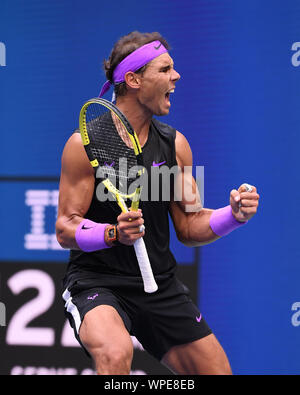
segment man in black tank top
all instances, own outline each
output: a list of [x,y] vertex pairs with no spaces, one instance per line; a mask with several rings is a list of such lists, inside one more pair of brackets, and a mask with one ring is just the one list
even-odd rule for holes
[[[97,180],[83,147],[80,135],[76,132],[70,137],[63,152],[58,215],[56,227],[58,240],[62,247],[70,249],[70,259],[64,282],[65,311],[75,332],[75,336],[88,354],[93,358],[98,374],[129,374],[133,353],[133,347],[130,335],[134,335],[147,351],[177,374],[231,374],[231,369],[225,353],[190,297],[189,291],[176,277],[176,261],[169,248],[169,212],[180,241],[191,247],[211,243],[236,228],[244,225],[257,211],[259,197],[255,187],[245,184],[230,193],[230,206],[217,210],[204,209],[201,205],[195,181],[184,168],[192,165],[192,154],[189,144],[183,135],[171,127],[154,119],[153,115],[160,116],[168,114],[170,109],[170,97],[180,76],[175,70],[172,58],[167,51],[168,43],[157,33],[145,33],[134,32],[121,38],[115,45],[105,65],[107,79],[114,87],[117,107],[124,113],[136,132],[142,147],[145,166],[150,175],[152,168],[162,165],[172,168],[176,165],[182,170],[174,175],[174,186],[183,185],[182,180],[189,179],[194,197],[192,201],[183,194],[181,200],[175,199],[176,190],[172,190],[168,202],[159,195],[158,199],[143,201],[140,211],[120,214],[117,218],[108,205],[96,199]],[[105,229],[104,238],[107,247],[85,252],[79,248],[76,231],[85,218],[96,224],[117,224],[118,244],[112,244]],[[145,294],[143,284],[132,245],[140,236],[144,238],[158,289],[155,293]],[[121,81],[116,78],[116,70],[120,64],[128,64],[128,68]],[[145,53],[145,61],[140,68],[128,60]],[[155,57],[155,51],[162,47],[167,50]],[[149,60],[149,45],[154,56]],[[140,232],[144,223],[147,231]],[[152,181],[149,177],[149,190]]]

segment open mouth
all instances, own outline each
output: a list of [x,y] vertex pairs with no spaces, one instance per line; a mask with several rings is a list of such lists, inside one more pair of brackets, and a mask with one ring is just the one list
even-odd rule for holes
[[166,99],[169,100],[170,98],[170,94],[175,92],[175,89],[171,89],[173,90],[168,91],[165,96],[166,96]]

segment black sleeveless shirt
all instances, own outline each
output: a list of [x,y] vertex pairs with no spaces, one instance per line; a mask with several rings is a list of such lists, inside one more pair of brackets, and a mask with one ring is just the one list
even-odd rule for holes
[[[174,272],[176,267],[176,262],[174,257],[169,248],[169,216],[168,216],[170,201],[164,201],[160,193],[154,201],[140,201],[140,208],[142,209],[145,227],[146,227],[144,239],[147,250],[154,275],[165,274],[170,274]],[[134,249],[132,246],[121,245],[110,248],[88,253],[76,250],[71,250],[67,273],[72,274],[83,271],[90,271],[98,273],[116,274],[128,276],[140,276],[140,273]],[[151,195],[151,167],[156,164],[161,164],[170,168],[177,165],[175,147],[176,130],[168,125],[153,119],[150,125],[148,139],[143,148],[144,167],[148,170],[148,196]],[[111,209],[111,204],[98,201],[96,195],[96,189],[99,182],[96,177],[93,198],[89,210],[84,217],[98,223],[108,223],[112,224],[116,223],[117,216],[115,211]],[[162,183],[162,177],[160,177],[160,183]]]

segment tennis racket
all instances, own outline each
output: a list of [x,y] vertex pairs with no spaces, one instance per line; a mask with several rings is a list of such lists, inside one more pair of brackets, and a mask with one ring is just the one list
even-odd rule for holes
[[[82,141],[91,164],[95,168],[97,178],[102,178],[102,183],[114,198],[123,212],[127,212],[128,208],[126,203],[130,198],[131,202],[131,210],[137,211],[139,206],[139,201],[142,188],[138,185],[132,193],[127,192],[128,183],[134,179],[130,170],[135,166],[143,168],[142,150],[137,136],[132,127],[124,115],[113,103],[101,98],[95,98],[86,102],[83,106],[80,112],[79,125]],[[134,244],[135,251],[143,281],[145,293],[154,293],[158,288],[153,273],[143,238],[139,238]],[[142,170],[139,170],[137,175],[141,175]],[[124,159],[127,163],[124,167]],[[115,201],[112,205],[116,206]],[[135,185],[133,181],[131,185]]]

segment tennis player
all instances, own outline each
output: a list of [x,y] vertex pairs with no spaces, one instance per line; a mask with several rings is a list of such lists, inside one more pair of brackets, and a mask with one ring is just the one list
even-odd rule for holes
[[[129,375],[133,354],[133,345],[130,335],[134,335],[147,351],[176,374],[231,374],[231,368],[224,351],[195,304],[191,300],[188,289],[176,278],[176,261],[169,248],[169,228],[168,213],[170,213],[179,240],[189,246],[201,246],[212,242],[245,225],[257,212],[259,196],[255,187],[245,184],[231,191],[228,206],[215,210],[202,208],[195,181],[191,177],[192,191],[196,192],[192,202],[184,196],[179,202],[173,195],[169,201],[143,201],[138,212],[121,213],[116,219],[115,213],[96,197],[97,180],[82,143],[80,135],[77,130],[67,142],[63,152],[58,215],[56,227],[58,240],[61,246],[71,250],[69,263],[64,282],[65,291],[63,295],[66,313],[75,332],[76,337],[85,350],[94,360],[97,374]],[[125,115],[137,133],[142,147],[145,166],[150,177],[152,167],[167,166],[171,168],[177,165],[182,169],[177,178],[185,177],[184,168],[193,164],[191,149],[184,135],[168,125],[154,119],[153,115],[160,116],[167,115],[170,110],[170,96],[174,91],[180,76],[175,70],[166,40],[158,33],[145,33],[134,32],[121,38],[115,45],[105,65],[107,80],[101,92],[102,96],[112,85],[116,98],[116,105]],[[140,236],[144,238],[152,267],[159,290],[150,294],[145,293],[136,258],[132,245]]]

